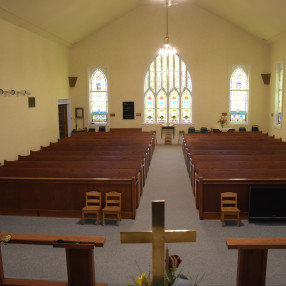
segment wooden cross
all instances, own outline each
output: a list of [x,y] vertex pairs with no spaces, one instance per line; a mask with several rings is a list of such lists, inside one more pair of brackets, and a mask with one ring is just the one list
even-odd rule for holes
[[196,242],[196,230],[165,230],[165,201],[152,201],[152,231],[130,231],[120,232],[121,243],[152,243],[152,266],[153,286],[164,286],[164,281],[165,259],[164,255],[165,251],[165,243],[186,242]]

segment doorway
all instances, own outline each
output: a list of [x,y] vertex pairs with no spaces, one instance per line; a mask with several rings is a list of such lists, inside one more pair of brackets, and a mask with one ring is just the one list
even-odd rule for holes
[[70,124],[71,126],[70,117],[70,103],[67,103],[67,100],[59,100],[58,103],[58,112],[59,130],[59,138],[61,139],[67,137],[71,135],[71,129]]
[[62,104],[58,105],[59,129],[59,133],[60,139],[62,139],[68,136],[67,116],[67,105],[65,104]]

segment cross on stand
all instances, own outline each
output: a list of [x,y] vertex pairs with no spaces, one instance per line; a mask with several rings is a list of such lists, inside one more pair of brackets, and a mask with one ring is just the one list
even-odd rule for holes
[[120,232],[121,243],[152,243],[152,266],[153,286],[164,286],[164,281],[165,259],[164,255],[165,253],[165,243],[186,242],[196,242],[196,230],[165,230],[165,201],[152,201],[152,231],[130,231]]

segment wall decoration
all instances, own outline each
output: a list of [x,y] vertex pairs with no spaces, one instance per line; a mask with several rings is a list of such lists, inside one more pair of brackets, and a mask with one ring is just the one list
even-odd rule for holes
[[83,118],[84,116],[84,109],[82,108],[75,108],[75,118]]
[[34,108],[36,106],[35,101],[35,97],[28,97],[28,107],[30,108]]

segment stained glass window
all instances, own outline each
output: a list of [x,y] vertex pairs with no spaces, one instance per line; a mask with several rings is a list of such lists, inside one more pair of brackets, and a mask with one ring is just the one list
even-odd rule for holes
[[283,87],[283,65],[282,63],[278,63],[277,66],[277,85],[275,100],[276,98],[276,109],[275,124],[277,125],[281,125],[282,119],[282,105]]
[[190,124],[192,121],[192,86],[191,77],[186,65],[177,54],[173,55],[158,55],[152,62],[145,76],[144,89],[144,123],[151,124],[157,123],[162,124],[177,124],[181,123]]
[[157,122],[160,123],[164,124],[167,123],[167,97],[164,91],[161,90],[158,94],[157,97]]
[[144,104],[146,108],[145,111],[145,122],[148,123],[155,123],[155,100],[153,92],[149,90],[146,95],[145,98],[145,102]]
[[233,72],[231,75],[230,80],[230,122],[235,123],[246,123],[247,121],[248,105],[248,98],[249,86],[248,77],[246,73],[242,67],[237,67]]
[[91,123],[106,123],[107,121],[108,109],[108,94],[107,79],[104,73],[101,69],[97,69],[91,74],[90,81],[90,94],[89,98],[90,102],[90,112],[91,120],[90,118]]

